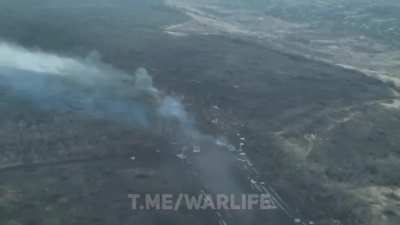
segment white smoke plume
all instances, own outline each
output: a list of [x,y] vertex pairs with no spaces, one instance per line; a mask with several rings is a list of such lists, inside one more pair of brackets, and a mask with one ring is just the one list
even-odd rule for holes
[[36,50],[31,50],[15,45],[0,41],[0,88],[10,89],[16,97],[30,100],[33,106],[42,109],[46,109],[66,111],[73,111],[97,118],[128,122],[145,127],[153,126],[153,122],[168,119],[176,120],[183,124],[189,124],[190,120],[180,101],[170,96],[164,96],[159,90],[154,87],[152,78],[144,68],[139,68],[134,75],[128,74],[100,61],[98,54],[94,53],[85,58],[77,58],[65,57]]

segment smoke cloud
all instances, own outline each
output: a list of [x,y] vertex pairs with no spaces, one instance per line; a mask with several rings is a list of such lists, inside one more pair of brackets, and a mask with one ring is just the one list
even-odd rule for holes
[[0,46],[0,88],[10,89],[14,96],[32,101],[32,106],[47,110],[71,111],[92,117],[126,122],[148,128],[158,121],[167,119],[176,120],[183,124],[189,124],[190,120],[180,101],[170,96],[166,96],[153,86],[153,80],[145,68],[140,68],[132,75],[119,70],[101,62],[97,53],[93,53],[85,58],[73,58],[60,56],[36,50],[29,50],[19,46],[7,43],[1,41]]

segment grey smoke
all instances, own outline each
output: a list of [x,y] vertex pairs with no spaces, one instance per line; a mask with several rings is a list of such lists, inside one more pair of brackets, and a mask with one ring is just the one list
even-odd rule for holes
[[136,90],[139,90],[151,92],[155,94],[159,93],[158,92],[158,91],[153,85],[153,80],[151,76],[150,76],[145,68],[138,68],[135,74],[135,82],[134,86]]
[[167,95],[154,87],[152,78],[145,68],[139,68],[132,76],[100,61],[98,54],[94,53],[83,59],[65,57],[38,51],[30,50],[3,42],[0,46],[0,88],[9,88],[13,96],[31,101],[32,106],[44,110],[55,110],[75,113],[94,118],[111,120],[127,124],[140,126],[147,129],[162,129],[166,127],[184,144],[194,144],[202,142],[215,143],[215,139],[202,133],[195,127],[193,118],[188,114],[179,98]]
[[169,118],[173,118],[178,120],[182,123],[188,126],[190,126],[192,122],[182,104],[177,99],[170,96],[167,96],[162,99],[159,109],[159,113],[164,117]]
[[140,68],[132,75],[128,74],[99,61],[99,56],[95,53],[83,59],[64,57],[39,51],[34,51],[3,42],[0,45],[0,88],[10,89],[15,97],[26,99],[30,101],[34,107],[45,110],[71,111],[90,117],[126,122],[148,128],[156,121],[168,119],[175,120],[182,124],[189,124],[189,119],[181,103],[176,99],[170,96],[165,96],[153,86],[153,80],[145,68]]

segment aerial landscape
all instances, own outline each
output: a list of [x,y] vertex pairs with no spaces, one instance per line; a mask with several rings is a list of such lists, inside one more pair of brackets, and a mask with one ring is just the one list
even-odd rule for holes
[[[0,167],[0,225],[260,225],[399,225],[400,220],[400,4],[397,0],[80,0],[0,0]],[[213,209],[191,210],[182,206],[170,209],[134,210],[132,194],[182,194],[195,196],[232,195],[242,196],[251,195],[268,196],[268,209]]]

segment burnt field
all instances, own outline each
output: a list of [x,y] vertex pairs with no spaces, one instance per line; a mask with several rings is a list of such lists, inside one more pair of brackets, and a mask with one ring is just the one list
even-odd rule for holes
[[[295,224],[296,219],[323,225],[397,224],[399,220],[400,188],[400,153],[399,148],[400,118],[396,104],[396,86],[351,70],[280,51],[248,39],[230,35],[172,35],[164,32],[164,27],[186,21],[187,16],[157,1],[142,2],[121,0],[111,3],[100,1],[71,2],[67,1],[45,1],[34,7],[28,7],[28,1],[3,1],[0,6],[0,91],[0,223],[10,225],[107,224],[222,224],[258,224],[262,222],[273,225]],[[133,193],[199,193],[205,190],[211,193],[250,193],[256,191],[249,183],[249,177],[264,183],[285,203],[286,207],[264,212],[220,212],[219,217],[214,211],[132,211],[127,195]],[[252,166],[243,166],[243,161],[251,162]]]

